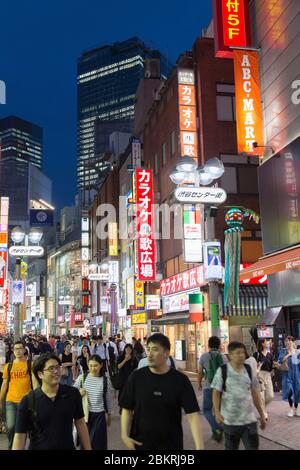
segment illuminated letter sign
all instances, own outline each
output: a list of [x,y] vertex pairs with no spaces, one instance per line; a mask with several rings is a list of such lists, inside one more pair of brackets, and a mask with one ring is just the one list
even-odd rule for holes
[[250,23],[249,0],[214,0],[214,22],[215,44],[216,57],[223,58],[233,58],[233,52],[229,47],[237,47],[242,48],[251,47],[251,30]]
[[153,179],[152,170],[136,169],[136,196],[137,218],[137,234],[138,232],[137,247],[138,275],[138,280],[148,281],[152,281],[156,279],[155,264],[155,246],[153,222]]
[[236,116],[237,128],[238,154],[245,153],[249,155],[263,155],[263,148],[254,148],[252,143],[257,142],[260,147],[264,145],[262,104],[261,100],[259,70],[259,66],[258,53],[254,51],[248,51],[234,50],[234,57],[235,82],[236,94]]
[[197,159],[198,151],[197,130],[196,111],[195,82],[194,71],[189,69],[178,69],[178,91],[179,99],[180,133],[180,142],[181,150],[180,154],[183,156],[188,156]]

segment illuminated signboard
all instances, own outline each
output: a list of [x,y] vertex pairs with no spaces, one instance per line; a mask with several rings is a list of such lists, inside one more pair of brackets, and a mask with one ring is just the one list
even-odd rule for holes
[[230,48],[236,47],[241,48],[251,47],[251,28],[250,19],[249,0],[213,0],[214,14],[214,24],[215,46],[215,56],[221,58],[233,58],[233,52]]
[[195,288],[203,286],[205,284],[203,270],[203,266],[199,266],[199,267],[189,270],[166,279],[162,280],[160,283],[160,293],[162,297],[185,291]]
[[183,218],[184,237],[183,241],[184,253],[184,263],[201,263],[203,259],[202,251],[203,231],[203,206],[199,205],[184,205]]
[[138,280],[143,281],[154,281],[156,277],[155,260],[155,250],[154,229],[153,224],[154,220],[153,213],[153,177],[152,170],[136,169],[136,194],[137,216],[137,232],[138,236],[137,243],[137,254],[138,276]]
[[195,80],[194,71],[189,69],[178,69],[178,84],[180,127],[180,137],[181,155],[191,157],[197,159],[198,151],[197,128],[196,108],[195,85]]
[[108,225],[109,248],[109,256],[118,256],[118,224],[114,222],[110,222]]
[[138,309],[143,309],[145,308],[144,291],[144,283],[136,280],[135,283],[135,307]]
[[254,148],[253,145],[256,141],[260,147],[264,145],[263,124],[263,117],[260,88],[259,65],[259,60],[258,53],[254,51],[248,51],[234,50],[234,68],[236,96],[236,118],[237,130],[238,154],[246,153],[248,155],[263,155],[265,149],[261,148]]
[[141,313],[139,314],[133,314],[131,317],[131,323],[134,324],[143,324],[147,323],[147,314],[145,313]]

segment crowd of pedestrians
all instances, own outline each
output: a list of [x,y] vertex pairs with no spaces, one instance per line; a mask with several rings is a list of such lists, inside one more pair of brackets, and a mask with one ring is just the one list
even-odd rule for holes
[[[143,340],[134,338],[129,344],[119,335],[115,337],[84,337],[51,336],[47,338],[40,336],[26,336],[20,341],[13,342],[13,336],[0,337],[0,383],[1,387],[0,402],[1,431],[7,434],[8,448],[14,450],[65,449],[106,450],[114,403],[118,403],[121,417],[121,437],[128,450],[183,450],[182,408],[186,414],[196,450],[204,449],[198,400],[193,387],[187,376],[176,369],[176,364],[170,353],[170,340],[162,334],[156,333]],[[288,417],[300,416],[299,400],[300,390],[300,351],[296,349],[294,338],[288,336],[285,341],[285,348],[280,352],[276,362],[268,340],[258,340],[255,354],[249,355],[243,343],[231,342],[225,355],[220,339],[216,337],[209,338],[208,351],[202,354],[199,361],[198,388],[203,391],[203,414],[212,429],[212,439],[220,443],[224,437],[226,450],[238,450],[241,439],[246,450],[255,450],[259,449],[258,422],[263,430],[266,426],[269,418],[267,408],[274,397],[272,376],[277,368],[282,376],[282,397],[288,404]]]

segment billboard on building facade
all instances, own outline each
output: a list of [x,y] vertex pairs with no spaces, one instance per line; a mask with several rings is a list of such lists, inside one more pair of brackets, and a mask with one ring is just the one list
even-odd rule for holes
[[178,69],[178,85],[179,107],[180,137],[180,155],[187,156],[197,159],[198,153],[197,124],[196,102],[195,83],[195,77],[193,69]]

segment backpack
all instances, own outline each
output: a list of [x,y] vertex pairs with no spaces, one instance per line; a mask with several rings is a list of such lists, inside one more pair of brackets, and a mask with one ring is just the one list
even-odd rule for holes
[[116,360],[114,347],[109,344],[108,345],[108,351],[109,359],[111,364],[115,362]]
[[[32,379],[31,372],[31,366],[32,362],[31,359],[29,359],[25,362],[27,362],[27,369],[26,374],[29,374],[31,389],[33,389]],[[10,381],[11,379],[11,373],[13,365],[13,362],[10,362],[8,365],[8,376],[7,385],[7,389],[8,391]]]
[[[222,376],[223,386],[223,392],[226,392],[226,388],[227,372],[227,364],[223,364],[221,367]],[[251,382],[252,384],[252,370],[250,365],[248,364],[244,364],[244,366],[247,372]]]
[[208,367],[205,372],[206,372],[206,378],[210,384],[213,380],[215,375],[218,368],[224,364],[224,361],[222,356],[220,352],[214,351],[216,352],[209,352],[210,357]]

